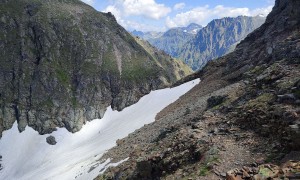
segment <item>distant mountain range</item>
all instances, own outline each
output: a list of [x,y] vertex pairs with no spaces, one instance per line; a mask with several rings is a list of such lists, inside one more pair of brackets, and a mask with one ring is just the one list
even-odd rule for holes
[[150,32],[144,33],[140,31],[133,31],[132,34],[140,37],[159,49],[164,51],[174,57],[182,60],[194,70],[201,69],[208,61],[224,55],[234,50],[236,45],[250,33],[260,26],[265,22],[265,17],[259,16],[252,17],[244,16],[239,16],[235,18],[230,18],[228,17],[211,21],[206,27],[202,28],[203,26],[193,23],[186,27],[172,28],[164,33]]
[[151,31],[147,32],[137,31],[135,30],[131,32],[134,36],[137,36],[143,39],[144,40],[154,39],[157,38],[161,37],[164,33],[163,32],[159,32]]
[[185,33],[192,34],[196,35],[199,31],[199,30],[203,28],[202,26],[195,23],[192,23],[186,27],[184,27],[172,28],[171,30],[173,29],[177,29],[183,31]]
[[194,70],[201,69],[208,61],[222,56],[234,50],[236,45],[242,40],[250,33],[262,25],[265,21],[265,17],[258,16],[252,17],[243,16],[239,16],[235,18],[230,18],[228,17],[211,21],[208,25],[200,30],[195,37],[185,44],[178,54],[177,57],[183,60]]
[[202,27],[202,26],[195,23],[193,23],[186,27],[181,27],[173,28],[163,33],[159,32],[146,32],[144,33],[140,31],[133,31],[132,34],[141,38],[145,40],[149,41],[149,43],[161,50],[162,50],[174,57],[178,57],[179,55],[178,53],[183,49],[183,45],[189,41],[194,38],[197,33]]

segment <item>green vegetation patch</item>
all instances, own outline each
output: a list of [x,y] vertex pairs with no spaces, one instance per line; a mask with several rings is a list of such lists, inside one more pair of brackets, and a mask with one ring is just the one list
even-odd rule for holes
[[58,81],[62,84],[67,88],[69,86],[70,82],[70,76],[67,71],[66,71],[63,69],[56,69],[56,73]]
[[72,97],[71,100],[72,105],[75,109],[76,108],[79,106],[79,102],[77,101],[76,97]]
[[116,59],[113,51],[112,45],[110,43],[108,51],[105,53],[103,57],[102,72],[109,72],[115,74],[119,74],[119,71],[117,65]]
[[207,107],[208,109],[212,108],[221,104],[226,101],[227,96],[210,96],[212,97],[208,98],[207,103]]
[[144,82],[145,80],[146,79],[151,78],[158,77],[159,73],[157,67],[154,66],[154,62],[147,58],[147,56],[140,56],[136,58],[132,58],[131,60],[127,60],[127,61],[122,67],[122,79],[127,80],[138,82]]
[[260,168],[259,170],[259,174],[261,174],[263,176],[268,177],[269,173],[270,173],[270,169],[268,168]]
[[212,147],[211,149],[206,152],[202,161],[202,163],[199,170],[199,174],[200,176],[204,176],[208,175],[211,171],[212,167],[214,163],[218,163],[220,161],[219,156],[219,149],[216,147]]
[[199,171],[199,175],[201,176],[205,176],[209,174],[211,169],[206,165],[202,166],[201,166]]
[[275,97],[273,94],[269,93],[265,93],[261,95],[254,99],[249,101],[247,104],[248,107],[262,107],[266,106],[267,103],[272,101],[276,98]]

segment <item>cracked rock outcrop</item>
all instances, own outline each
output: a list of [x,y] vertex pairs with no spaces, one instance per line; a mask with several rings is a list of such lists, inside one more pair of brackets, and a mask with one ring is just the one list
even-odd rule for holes
[[150,90],[166,87],[191,71],[187,68],[182,68],[184,65],[166,55],[161,54],[154,56],[147,51],[124,29],[118,24],[111,13],[99,13],[91,7],[78,0],[26,0],[22,1],[12,0],[0,0],[0,7],[0,133],[10,128],[17,119],[19,131],[23,131],[27,125],[37,130],[40,134],[51,133],[57,127],[64,127],[73,132],[78,131],[86,121],[103,117],[106,108],[110,106],[115,110],[120,110],[138,101],[140,97],[152,91]]

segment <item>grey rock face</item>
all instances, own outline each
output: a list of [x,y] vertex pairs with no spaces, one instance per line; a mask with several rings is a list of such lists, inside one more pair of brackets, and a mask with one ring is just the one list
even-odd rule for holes
[[[0,172],[3,168],[3,167],[1,163],[0,164]],[[0,154],[0,163],[2,160],[2,156]]]
[[219,105],[225,101],[226,97],[227,96],[213,96],[209,98],[208,98],[207,102],[207,106],[208,110],[210,108],[216,107],[215,106]]
[[46,138],[46,142],[50,145],[55,145],[57,143],[55,137],[53,136],[49,136]]
[[202,68],[208,61],[222,56],[234,50],[236,45],[242,40],[250,33],[264,23],[265,19],[266,18],[258,16],[254,17],[241,16],[234,18],[227,18],[217,19],[210,22],[207,26],[203,28],[197,33],[196,37],[192,39],[184,45],[180,52],[178,52],[178,57],[188,64],[193,70],[197,70]]
[[167,31],[160,36],[159,37],[145,38],[145,33],[141,34],[142,33],[134,33],[138,36],[143,39],[148,40],[150,44],[151,44],[157,48],[164,51],[173,57],[178,57],[180,51],[186,43],[190,40],[194,38],[197,33],[202,27],[203,26],[193,23],[186,27],[181,27],[173,28]]
[[[1,1],[0,13],[0,132],[10,128],[17,119],[19,131],[23,131],[27,124],[42,134],[50,133],[58,127],[65,127],[72,132],[78,131],[86,121],[102,117],[108,105],[116,110],[120,110],[138,101],[140,97],[155,89],[166,87],[178,79],[177,72],[167,72],[164,66],[158,65],[156,60],[124,29],[118,25],[112,13],[100,13],[78,0],[27,0],[22,1],[12,0],[8,1]],[[166,66],[172,66],[173,62],[167,61]]]

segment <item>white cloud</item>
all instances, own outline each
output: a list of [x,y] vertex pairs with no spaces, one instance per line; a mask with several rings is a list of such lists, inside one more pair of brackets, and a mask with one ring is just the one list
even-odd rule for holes
[[105,9],[105,13],[112,9],[117,10],[124,16],[141,16],[152,19],[158,20],[162,18],[167,16],[171,11],[171,8],[167,7],[163,4],[159,4],[157,3],[153,0],[116,0],[114,4],[110,6]]
[[267,16],[271,11],[273,7],[273,5],[271,6],[266,7],[268,8],[259,8],[255,9],[252,11],[251,12],[252,17],[253,16],[260,15]]
[[85,2],[85,3],[90,5],[94,5],[95,0],[80,0],[84,2]]
[[162,31],[166,30],[165,28],[154,26],[153,25],[136,22],[125,18],[125,19],[122,18],[121,13],[120,11],[113,6],[109,6],[106,8],[107,12],[111,12],[115,17],[120,25],[124,27],[125,29],[132,30],[137,30],[145,32],[150,31]]
[[159,4],[154,1],[156,0],[114,0],[113,3],[105,8],[104,12],[111,12],[116,18],[119,24],[123,26],[124,28],[129,29],[134,29],[144,31],[150,31],[155,30],[160,31],[163,29],[160,27],[156,27],[152,25],[148,24],[139,23],[133,20],[133,19],[140,18],[145,18],[155,20],[159,20],[165,17],[171,12],[171,8],[167,7],[163,4]]
[[248,8],[239,8],[227,7],[220,5],[217,6],[213,8],[210,8],[207,4],[206,6],[193,8],[192,10],[178,14],[174,17],[173,18],[167,17],[166,22],[166,26],[169,28],[182,26],[186,26],[191,23],[197,23],[203,25],[205,25],[213,19],[227,17],[235,17],[241,15],[251,16],[255,16],[261,14],[266,16],[272,9],[272,5],[265,8],[260,8],[251,10]]
[[173,9],[175,10],[179,10],[184,8],[185,7],[185,3],[178,3],[174,5]]
[[165,27],[158,27],[153,25],[141,23],[133,21],[128,20],[124,20],[122,19],[118,22],[126,29],[133,30],[137,30],[145,32],[152,31],[158,31],[156,32],[166,31]]
[[[241,15],[253,16],[261,14],[265,16],[271,11],[275,0],[265,0],[268,1],[273,1],[273,4],[265,8],[259,8],[255,9],[243,8],[228,7],[221,5],[211,7],[207,5],[193,8],[188,11],[182,11],[174,16],[169,14],[172,10],[177,11],[185,8],[186,4],[182,2],[176,4],[171,8],[162,3],[157,3],[157,0],[109,0],[109,5],[102,11],[107,12],[112,12],[115,16],[119,24],[129,30],[135,29],[145,31],[156,31],[154,30],[162,31],[163,29],[182,26],[186,26],[191,23],[195,23],[200,24],[204,26],[212,20],[217,18],[230,17],[235,17]],[[90,4],[96,0],[81,0]]]

